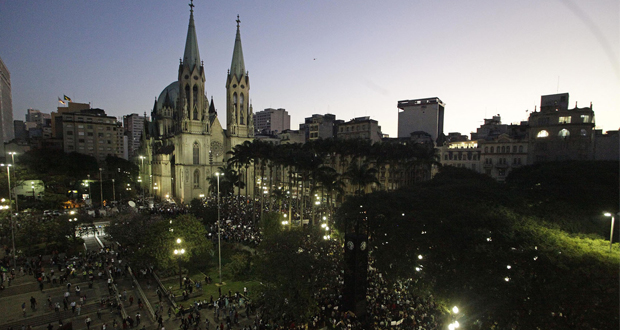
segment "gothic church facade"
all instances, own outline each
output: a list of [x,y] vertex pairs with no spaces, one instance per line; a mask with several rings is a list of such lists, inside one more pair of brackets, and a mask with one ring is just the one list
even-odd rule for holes
[[[151,113],[151,121],[146,123],[142,141],[142,158],[137,160],[141,167],[141,175],[142,187],[161,199],[175,199],[187,204],[193,199],[208,195],[210,179],[219,168],[226,166],[227,153],[237,145],[249,140],[253,140],[254,134],[252,106],[249,101],[250,82],[244,63],[239,26],[240,21],[237,16],[237,28],[231,66],[226,79],[226,130],[220,123],[213,99],[209,100],[206,93],[204,65],[200,58],[193,12],[193,4],[190,4],[190,17],[184,53],[179,65],[178,80],[173,82],[164,89],[156,100]],[[253,182],[246,182],[247,191],[254,191]],[[252,176],[241,173],[240,178],[251,178]]]

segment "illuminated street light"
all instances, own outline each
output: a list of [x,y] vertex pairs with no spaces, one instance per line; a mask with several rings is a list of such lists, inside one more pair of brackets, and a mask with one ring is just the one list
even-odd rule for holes
[[220,285],[222,284],[222,280],[221,271],[222,268],[221,263],[221,239],[220,218],[220,180],[219,180],[221,173],[217,172],[215,173],[217,180],[217,197],[218,223],[218,249],[219,269],[219,273]]
[[11,193],[10,170],[11,164],[0,164],[0,166],[8,168],[7,169],[7,174],[9,193],[9,204],[8,206],[11,225],[12,242],[13,250],[13,267],[16,267],[16,257],[15,240],[14,229],[15,225],[13,215],[13,213],[11,209],[12,200]]
[[459,312],[459,310],[457,306],[455,306],[452,308],[452,312],[455,314],[458,314]]
[[[177,255],[179,256],[178,260],[179,270],[179,280],[180,288],[182,288],[182,271],[181,267],[180,260],[185,251],[183,248],[179,248],[181,249],[176,249],[173,251],[175,255]],[[183,241],[179,238],[177,238],[176,243],[179,244]]]
[[614,221],[615,219],[614,214],[607,212],[606,213],[605,211],[604,216],[609,217],[611,217],[611,222],[610,239],[610,253],[612,250],[613,237]]

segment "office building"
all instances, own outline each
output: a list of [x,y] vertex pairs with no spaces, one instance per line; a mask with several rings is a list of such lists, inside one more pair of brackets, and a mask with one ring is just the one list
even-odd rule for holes
[[444,113],[445,105],[438,97],[408,100],[399,101],[397,106],[399,110],[398,117],[398,137],[401,138],[409,137],[410,134],[417,131],[422,131],[430,134],[432,139],[436,144],[438,139],[443,135]]
[[257,134],[277,134],[285,130],[290,129],[290,116],[286,110],[281,108],[278,109],[268,108],[262,111],[254,113],[254,124]]

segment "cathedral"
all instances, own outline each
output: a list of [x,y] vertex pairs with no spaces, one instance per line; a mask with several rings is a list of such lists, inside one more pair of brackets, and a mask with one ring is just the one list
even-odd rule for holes
[[[207,196],[209,189],[209,181],[219,167],[226,167],[227,153],[237,145],[253,139],[254,134],[252,106],[249,101],[249,77],[245,67],[240,34],[239,17],[237,16],[237,27],[231,66],[226,78],[226,130],[222,127],[212,98],[208,98],[205,89],[206,80],[203,63],[200,57],[193,12],[193,2],[191,4],[188,30],[183,57],[179,63],[178,79],[167,86],[156,99],[151,114],[151,120],[145,123],[145,131],[142,138],[142,156],[137,160],[140,167],[140,178],[143,188],[161,199],[175,199],[183,203],[189,203],[192,199]],[[247,191],[254,191],[253,182],[247,182]],[[252,176],[240,175],[244,178]]]

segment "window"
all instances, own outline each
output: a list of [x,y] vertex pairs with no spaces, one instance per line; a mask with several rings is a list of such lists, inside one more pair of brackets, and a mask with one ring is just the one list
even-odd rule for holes
[[485,147],[484,152],[487,153],[488,153],[489,149],[488,151],[488,147]]
[[84,136],[84,132],[83,131],[79,131],[81,132],[78,132],[79,137],[80,136]]
[[87,135],[88,136],[93,136],[93,133],[92,132],[88,132]]
[[196,169],[193,174],[193,184],[194,188],[200,188],[200,173],[198,169]]
[[587,130],[585,129],[581,129],[580,134],[580,135],[584,137],[587,136]]
[[589,123],[590,121],[590,116],[588,115],[581,115],[582,122],[585,123]]
[[569,116],[562,116],[560,117],[559,118],[559,124],[570,124],[571,122],[571,117]]
[[194,165],[198,165],[199,163],[199,146],[198,142],[194,142],[193,147],[193,163]]
[[558,134],[559,137],[562,137],[566,138],[570,136],[570,132],[566,129],[562,129]]
[[548,131],[544,130],[542,130],[538,132],[537,137],[538,138],[544,138],[549,136],[549,135]]
[[521,146],[523,145],[519,146],[519,153],[523,153],[523,146]]
[[490,153],[494,153],[494,147],[492,147],[494,146],[490,147]]
[[446,153],[444,156],[444,160],[448,160],[448,156]]
[[544,118],[539,118],[538,121],[538,125],[548,125],[549,123],[549,118],[547,117],[542,117]]
[[517,146],[513,146],[512,151],[512,153],[517,153]]
[[65,134],[69,135],[73,135],[73,131],[67,131],[67,133]]
[[84,128],[84,125],[78,125],[78,128]]

